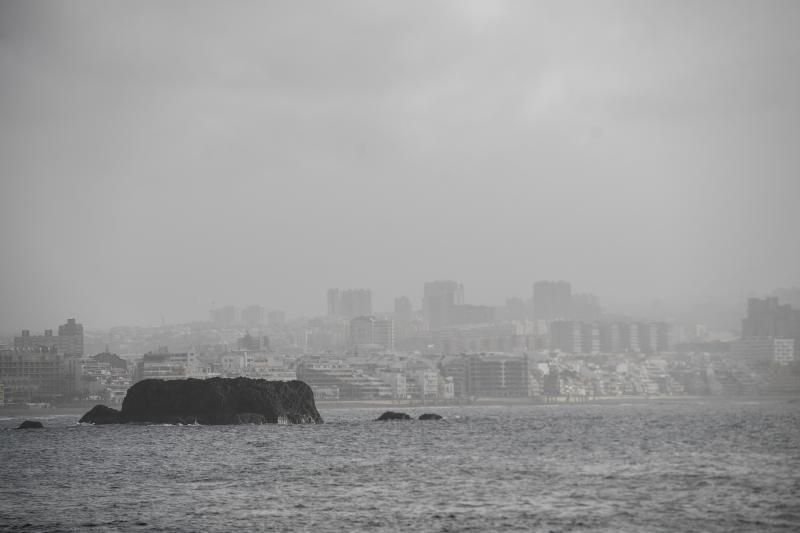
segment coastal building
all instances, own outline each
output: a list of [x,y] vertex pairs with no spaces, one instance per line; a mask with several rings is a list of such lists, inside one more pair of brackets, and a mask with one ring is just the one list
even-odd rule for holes
[[36,400],[50,400],[64,394],[69,388],[68,376],[66,371],[64,355],[53,350],[28,348],[23,350],[0,350],[0,382],[4,387],[5,401],[9,403],[28,402]]
[[315,357],[309,357],[302,360],[297,367],[297,378],[307,383],[313,389],[316,399],[365,400],[392,399],[394,393],[391,387],[380,378],[367,374],[361,369],[354,368],[338,359]]
[[90,357],[73,357],[65,360],[69,382],[68,390],[71,394],[84,395],[93,395],[98,394],[106,389],[106,384],[110,379],[112,375],[112,367],[110,363]]
[[169,353],[162,350],[158,353],[149,353],[144,355],[142,360],[139,364],[138,373],[141,379],[151,379],[149,378],[169,380],[175,379],[198,378],[206,377],[198,360],[196,352],[192,351],[181,353]]
[[396,371],[378,371],[377,376],[391,388],[393,399],[408,399],[406,376],[402,372]]
[[33,350],[40,351],[45,350],[57,352],[67,357],[79,357],[83,356],[84,344],[84,336],[83,325],[76,322],[75,318],[69,318],[65,324],[58,327],[58,335],[54,335],[51,329],[45,330],[42,335],[31,335],[29,330],[22,330],[21,335],[14,338],[14,348],[20,351]]
[[800,350],[800,309],[795,309],[788,304],[780,304],[777,297],[769,297],[764,299],[750,298],[747,305],[747,315],[742,321],[742,338],[755,337],[766,337],[790,339],[795,340],[795,351]]
[[439,395],[439,372],[432,370],[416,370],[411,375],[412,379],[415,384],[419,399],[436,399]]
[[228,377],[241,376],[245,375],[248,365],[248,355],[247,351],[238,351],[223,354],[220,359],[221,370],[223,375]]
[[791,363],[795,360],[795,344],[794,339],[786,339],[771,337],[747,337],[732,342],[730,348],[730,358],[734,360],[755,364],[773,363],[784,365]]
[[69,318],[66,324],[60,325],[58,329],[59,347],[59,351],[67,357],[80,357],[84,355],[84,329],[82,324],[77,323],[75,318]]
[[501,354],[491,354],[489,355],[473,355],[468,358],[467,373],[467,395],[475,397],[527,397],[529,388],[528,379],[529,379],[527,357],[512,357]]

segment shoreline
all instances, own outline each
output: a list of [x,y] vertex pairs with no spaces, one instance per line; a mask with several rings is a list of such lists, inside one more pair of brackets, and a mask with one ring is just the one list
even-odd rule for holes
[[[728,403],[737,402],[800,402],[800,394],[789,394],[785,395],[741,396],[652,396],[648,397],[636,396],[619,396],[597,397],[583,401],[568,401],[567,397],[559,397],[546,402],[542,397],[526,398],[479,398],[472,402],[426,402],[390,400],[369,400],[317,401],[316,406],[319,410],[342,409],[379,409],[386,410],[409,409],[430,409],[472,407],[554,406],[619,405],[631,404],[644,405],[671,404],[683,402],[691,403],[700,402]],[[58,406],[40,407],[0,406],[0,418],[33,418],[45,416],[81,416],[97,404],[82,406]]]

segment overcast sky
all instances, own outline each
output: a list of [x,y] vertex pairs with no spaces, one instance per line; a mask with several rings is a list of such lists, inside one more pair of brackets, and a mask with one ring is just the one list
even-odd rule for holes
[[468,303],[501,304],[509,296],[529,297],[535,279],[571,279],[575,291],[596,292],[609,307],[661,299],[686,302],[743,296],[800,283],[800,1],[426,2],[146,2],[1,2],[0,7],[0,332],[54,327],[73,315],[88,328],[204,319],[212,305],[257,303],[295,315],[324,314],[327,287],[370,287],[376,310],[390,309],[393,297],[406,294],[419,307],[424,281],[450,278],[464,283]]

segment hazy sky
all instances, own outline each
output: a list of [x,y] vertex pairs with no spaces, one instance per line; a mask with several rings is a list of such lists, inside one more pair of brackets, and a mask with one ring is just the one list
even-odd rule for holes
[[390,309],[393,297],[406,294],[419,307],[423,281],[450,278],[464,283],[469,303],[501,304],[509,296],[529,297],[536,279],[571,279],[575,290],[595,292],[609,305],[653,300],[684,301],[730,298],[800,283],[800,1],[440,2],[188,2],[0,1],[0,331],[53,327],[74,315],[88,328],[205,319],[211,305],[257,303],[292,314],[324,314],[327,287],[370,287],[376,309]]

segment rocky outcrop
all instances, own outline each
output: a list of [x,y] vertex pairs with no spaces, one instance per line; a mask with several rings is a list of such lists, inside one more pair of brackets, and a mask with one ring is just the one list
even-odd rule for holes
[[440,415],[432,413],[426,413],[421,415],[417,418],[420,420],[442,420],[443,417]]
[[399,420],[410,420],[411,416],[405,413],[387,411],[380,415],[375,421]]
[[79,420],[79,423],[108,424],[122,423],[123,422],[120,411],[103,405],[96,405]]
[[299,381],[284,382],[245,378],[213,378],[209,379],[164,380],[150,379],[138,382],[128,390],[120,411],[99,405],[94,407],[81,418],[79,422],[99,424],[128,423],[203,424],[212,425],[281,423],[286,424],[322,423],[322,419],[315,405],[313,391],[306,383]]
[[43,424],[39,421],[25,420],[15,429],[35,429],[44,428]]

